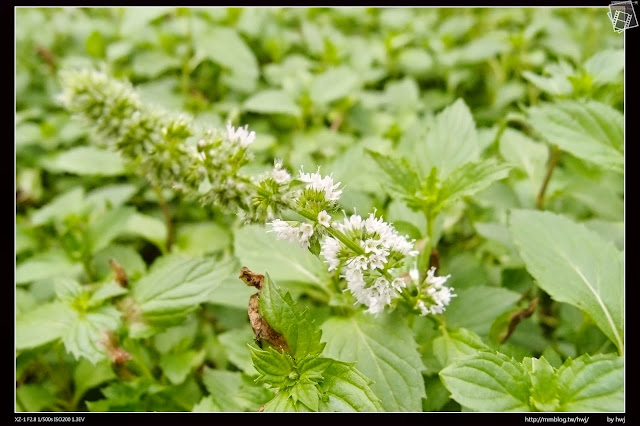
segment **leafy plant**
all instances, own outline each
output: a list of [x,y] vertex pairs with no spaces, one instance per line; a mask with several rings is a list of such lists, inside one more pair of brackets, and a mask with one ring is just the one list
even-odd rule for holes
[[624,411],[624,218],[623,45],[601,9],[211,8],[144,8],[17,8],[16,13],[16,411],[233,411],[540,411]]

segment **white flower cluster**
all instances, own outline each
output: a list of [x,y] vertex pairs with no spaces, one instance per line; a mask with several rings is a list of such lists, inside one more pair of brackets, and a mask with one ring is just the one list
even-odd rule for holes
[[226,127],[227,131],[227,135],[229,140],[234,143],[238,143],[244,148],[246,148],[254,142],[256,135],[255,131],[248,132],[248,124],[243,127],[234,128],[231,123],[227,123]]
[[[444,312],[445,307],[449,305],[451,298],[457,296],[453,292],[453,288],[444,285],[450,276],[451,275],[436,277],[435,274],[435,267],[431,267],[427,274],[426,282],[427,286],[425,291],[420,295],[415,307],[415,308],[420,310],[422,316],[425,316],[429,314],[439,314]],[[417,270],[412,270],[410,274],[412,278],[417,277]]]
[[309,240],[314,232],[313,225],[306,223],[300,223],[297,225],[292,225],[288,222],[278,219],[276,219],[269,223],[272,228],[269,232],[275,232],[277,239],[281,239],[300,244],[302,248],[308,248],[310,244]]
[[338,201],[343,191],[339,190],[340,182],[334,184],[333,179],[331,175],[322,177],[318,172],[314,173],[304,173],[302,168],[299,173],[299,180],[307,184],[305,188],[311,189],[324,194],[326,200],[332,202]]
[[343,223],[333,223],[332,227],[339,231],[361,247],[360,253],[355,252],[336,238],[328,236],[323,240],[320,252],[328,266],[329,271],[338,270],[342,265],[345,269],[344,275],[349,289],[356,298],[358,302],[367,306],[370,313],[379,313],[390,303],[406,285],[402,278],[395,278],[391,282],[385,276],[385,272],[392,268],[400,266],[403,258],[407,256],[414,256],[419,253],[413,250],[413,244],[404,237],[399,235],[392,226],[382,220],[377,218],[372,212],[366,220],[356,214],[344,219]]

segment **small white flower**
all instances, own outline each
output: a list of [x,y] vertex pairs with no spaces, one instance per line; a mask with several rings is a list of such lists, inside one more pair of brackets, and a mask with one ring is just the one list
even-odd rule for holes
[[244,149],[254,142],[256,136],[255,131],[248,132],[248,124],[243,127],[234,128],[229,121],[226,126],[227,130],[228,139],[234,143],[238,142]]
[[268,224],[273,228],[268,232],[275,232],[277,240],[278,239],[286,240],[290,242],[297,242],[304,248],[308,248],[310,244],[309,239],[313,234],[313,228],[310,224],[304,223],[297,226],[293,226],[286,222],[279,219],[276,219]]
[[330,224],[331,216],[324,210],[323,210],[318,213],[317,219],[319,224],[327,228],[330,227],[331,223]]
[[321,177],[320,173],[304,173],[302,168],[299,173],[299,180],[307,184],[305,188],[315,190],[315,191],[324,193],[325,199],[328,201],[338,201],[343,191],[338,189],[340,182],[334,184],[332,177],[330,176]]
[[427,275],[426,282],[438,288],[442,287],[446,281],[447,281],[450,276],[450,275],[438,277],[435,277],[435,272],[436,268],[435,267],[431,267],[428,272]]
[[291,179],[291,175],[284,169],[282,169],[282,162],[278,160],[275,160],[274,167],[272,174],[274,181],[279,184],[284,184],[288,183]]

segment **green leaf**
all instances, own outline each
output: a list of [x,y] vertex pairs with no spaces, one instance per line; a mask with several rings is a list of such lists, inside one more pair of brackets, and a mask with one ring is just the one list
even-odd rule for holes
[[439,373],[444,385],[452,393],[452,398],[465,407],[475,411],[492,411],[496,412],[511,411],[531,411],[529,404],[529,390],[531,383],[527,373],[520,363],[500,353],[479,352],[476,356],[464,359],[448,366]]
[[468,107],[462,99],[459,99],[438,114],[428,131],[426,139],[418,141],[414,151],[414,161],[424,178],[430,174],[432,167],[437,167],[440,179],[444,180],[454,169],[466,163],[476,161],[479,155],[479,150],[475,122]]
[[532,386],[530,402],[537,411],[558,411],[559,405],[558,396],[556,390],[557,387],[556,380],[555,370],[544,357],[538,359],[534,358],[525,358],[522,365],[528,370]]
[[129,291],[115,282],[109,282],[101,285],[93,292],[89,300],[87,305],[90,307],[96,307],[106,300],[125,294]]
[[169,380],[172,384],[177,385],[183,382],[192,369],[201,365],[205,356],[205,351],[188,350],[175,353],[167,353],[161,355],[159,364],[162,369],[163,373]]
[[51,410],[58,405],[58,399],[53,391],[39,384],[31,384],[27,383],[17,387],[16,392],[16,400],[23,407],[22,411],[37,412],[45,410]]
[[264,407],[264,412],[307,412],[309,411],[304,404],[300,403],[295,403],[291,395],[291,389],[287,388],[277,393],[274,398],[269,401]]
[[[272,347],[268,347],[266,351],[253,346],[249,346],[254,367],[258,371],[259,375],[258,382],[265,383],[272,387],[279,388],[292,385],[299,375],[295,372],[295,361],[289,353],[276,350]],[[293,373],[292,377],[288,376]]]
[[[342,412],[374,412],[383,411],[380,398],[374,393],[371,387],[372,382],[360,372],[351,364],[334,360],[331,364],[323,373],[325,379],[320,385],[320,390],[323,394],[323,398],[320,400],[319,411]],[[422,382],[422,377],[419,373],[418,375]],[[422,388],[424,390],[424,384]]]
[[[277,240],[273,234],[267,232],[265,227],[253,225],[243,227],[235,231],[234,240],[235,254],[242,264],[254,272],[261,273],[268,270],[272,279],[277,282],[280,287],[287,288],[290,284],[298,282],[309,284],[320,291],[325,292],[324,286],[330,279],[325,265],[317,257],[306,251],[294,246],[289,242],[281,240]],[[270,256],[265,256],[266,252]]]
[[573,92],[573,86],[567,77],[574,75],[575,72],[572,66],[565,62],[560,62],[560,63],[548,65],[545,69],[545,73],[549,74],[544,76],[536,74],[530,71],[524,71],[522,74],[524,78],[532,83],[539,89],[552,95],[559,96],[568,95]]
[[218,335],[218,339],[223,345],[229,361],[249,375],[254,375],[258,373],[253,366],[250,353],[247,350],[247,344],[253,342],[256,336],[248,325],[247,327],[237,328],[226,331]]
[[287,92],[283,90],[267,89],[257,93],[248,98],[243,104],[243,108],[248,111],[257,113],[268,114],[276,113],[281,114],[286,114],[295,116],[299,116],[301,112],[300,108],[296,104]]
[[496,181],[504,178],[508,176],[510,166],[503,164],[499,164],[494,158],[476,163],[468,163],[461,165],[451,172],[447,178],[442,183],[439,201],[443,205],[448,204],[462,197],[472,195],[484,189]]
[[167,236],[167,231],[165,223],[161,220],[154,217],[136,212],[130,216],[125,228],[126,232],[143,237],[158,247],[162,249],[164,248]]
[[280,289],[266,273],[261,291],[259,303],[260,315],[265,318],[273,329],[283,335],[287,342],[291,353],[296,360],[301,360],[308,356],[313,357],[318,356],[324,347],[320,340],[322,332],[312,323],[307,312],[300,312],[289,294],[284,294]]
[[80,186],[71,189],[63,194],[59,195],[47,204],[38,210],[35,211],[31,216],[31,223],[35,226],[42,225],[56,219],[61,219],[73,213],[80,213],[84,208],[84,189]]
[[94,268],[99,279],[112,278],[113,274],[109,265],[109,260],[114,259],[122,266],[130,280],[137,280],[146,270],[146,264],[138,251],[131,247],[116,244],[112,244],[96,253],[93,258],[93,262]]
[[91,56],[98,58],[103,58],[105,54],[106,48],[106,44],[104,38],[100,32],[96,30],[91,33],[87,39],[85,45],[86,52]]
[[106,359],[96,364],[95,365],[85,359],[81,359],[78,363],[74,371],[73,379],[74,383],[74,401],[79,401],[82,396],[89,390],[109,381],[117,378],[117,377],[113,370],[110,362]]
[[191,312],[197,309],[201,303],[207,302],[221,281],[218,275],[218,264],[210,259],[186,259],[177,255],[172,255],[157,260],[148,273],[132,286],[132,297],[138,304],[145,320],[150,324],[162,327],[179,324]]
[[580,158],[617,171],[622,173],[624,162],[623,115],[614,108],[596,101],[581,102],[575,101],[563,101],[529,108],[529,117],[532,125],[546,140],[564,150]]
[[92,204],[95,208],[100,210],[108,208],[115,208],[120,206],[129,200],[136,192],[138,188],[137,185],[128,183],[105,185],[95,189],[88,193],[87,192],[86,200],[88,204]]
[[64,253],[57,251],[49,251],[34,255],[16,266],[15,275],[15,279],[17,286],[44,279],[58,277],[77,277],[82,271],[82,264],[70,261]]
[[210,394],[209,398],[212,405],[207,411],[214,411],[218,412],[231,411],[244,411],[242,405],[237,402],[236,397],[239,392],[242,381],[241,373],[236,372],[224,371],[205,367],[202,374],[202,379],[205,386]]
[[622,253],[616,249],[614,245],[602,239],[595,233],[584,226],[554,213],[523,210],[512,210],[510,218],[510,232],[531,275],[537,280],[537,284],[555,300],[573,305],[590,315],[596,324],[616,345],[621,354],[623,350],[624,297],[624,281]]
[[312,101],[317,104],[327,104],[337,99],[339,99],[351,94],[357,89],[360,83],[359,78],[356,72],[345,66],[330,69],[322,74],[315,77],[311,84],[309,93]]
[[220,65],[235,78],[229,79],[225,81],[235,89],[245,92],[250,92],[254,90],[257,79],[259,75],[259,69],[257,61],[251,49],[234,29],[222,27],[215,27],[204,33],[199,35],[199,41],[196,46],[196,51],[198,56],[207,58]]
[[59,301],[54,301],[37,307],[30,311],[16,317],[16,341],[15,339],[16,350],[21,350],[34,348],[53,341],[63,336],[69,324],[73,319],[74,313],[68,306]]
[[290,393],[295,404],[299,402],[304,405],[311,411],[317,412],[319,408],[320,398],[320,391],[316,384],[312,383],[299,381],[296,385],[292,387]]
[[594,83],[605,84],[618,82],[622,84],[623,82],[623,77],[621,74],[624,68],[624,49],[607,49],[599,52],[595,54],[584,63],[584,68],[593,78]]
[[449,326],[454,328],[461,327],[466,328],[482,336],[487,336],[489,332],[491,325],[497,315],[514,306],[521,296],[520,294],[500,287],[480,286],[473,286],[454,291],[459,295],[453,299],[445,312],[445,317]]
[[98,309],[82,314],[74,311],[75,317],[68,324],[62,337],[63,342],[67,351],[72,353],[76,359],[83,357],[87,359],[94,364],[106,358],[104,347],[100,343],[103,338],[102,331],[107,330],[113,330],[117,329],[120,323],[120,312],[115,308],[111,306],[105,306]]
[[442,366],[447,366],[455,362],[475,355],[480,351],[489,351],[490,349],[482,340],[478,335],[464,328],[460,328],[451,331],[443,330],[443,335],[433,339],[433,351]]
[[350,362],[357,362],[356,366],[363,374],[374,382],[371,386],[372,391],[381,399],[381,404],[385,411],[421,411],[422,404],[421,400],[425,395],[424,385],[421,372],[425,370],[413,334],[403,322],[391,316],[377,318],[364,314],[359,314],[349,318],[331,318],[322,325],[324,337],[328,343],[324,353],[330,357]]
[[366,149],[367,154],[371,156],[384,174],[386,185],[391,194],[394,194],[405,200],[412,199],[420,188],[420,180],[416,172],[406,159],[402,158],[401,160],[397,159]]
[[108,246],[110,242],[121,234],[128,230],[129,222],[136,213],[135,207],[119,207],[99,216],[89,224],[87,237],[91,246],[91,252],[94,253]]
[[538,190],[544,177],[549,154],[549,150],[544,144],[535,141],[518,131],[508,128],[501,134],[499,150],[502,156],[505,160],[526,173],[529,178],[534,189]]
[[573,360],[568,360],[557,370],[557,379],[558,387],[563,390],[560,396],[562,410],[578,412],[583,411],[615,411],[620,412],[624,411],[624,365],[623,358],[610,354],[599,354],[591,356],[587,354]]
[[205,222],[199,222],[197,223],[188,223],[180,224],[177,228],[175,243],[176,248],[185,253],[194,256],[200,256],[223,250],[230,245],[230,236],[228,231],[215,223]]
[[90,175],[113,176],[124,174],[125,170],[124,163],[122,159],[118,153],[101,149],[93,146],[80,146],[55,155],[43,162],[43,167],[48,170],[54,172],[63,172],[80,175]]

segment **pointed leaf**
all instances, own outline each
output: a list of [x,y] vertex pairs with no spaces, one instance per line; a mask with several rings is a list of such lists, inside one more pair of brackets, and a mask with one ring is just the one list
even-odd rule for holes
[[464,359],[448,366],[440,372],[440,376],[445,386],[452,394],[452,398],[462,405],[476,411],[531,411],[528,402],[531,383],[527,373],[521,364],[503,354],[497,353],[481,352],[474,357]]
[[623,115],[617,110],[605,104],[595,101],[584,102],[572,101],[563,101],[529,108],[529,117],[532,125],[540,134],[552,144],[580,158],[617,171],[622,172],[624,163],[624,130]]
[[623,335],[624,312],[623,308],[624,282],[622,253],[611,243],[604,240],[593,231],[562,216],[551,213],[523,210],[513,210],[510,217],[510,232],[531,275],[537,280],[537,284],[557,301],[569,303],[590,315],[598,326],[616,345],[619,351],[623,350]]
[[287,92],[281,90],[267,89],[253,95],[244,102],[243,106],[245,110],[258,113],[269,114],[275,113],[280,114],[286,114],[296,116],[300,116],[300,108],[295,103]]
[[324,337],[327,342],[325,355],[348,362],[356,362],[356,368],[372,381],[371,389],[381,400],[381,404],[386,411],[421,411],[422,405],[421,399],[425,396],[424,385],[421,372],[425,369],[418,351],[418,347],[410,330],[403,322],[390,316],[376,318],[366,314],[359,314],[349,318],[331,318],[322,325]]
[[307,312],[300,312],[293,301],[289,293],[284,294],[281,289],[274,284],[267,273],[262,287],[259,304],[261,316],[265,318],[274,330],[284,335],[294,359],[301,360],[308,356],[316,356],[320,354],[325,345],[320,343],[321,331],[309,320]]
[[210,259],[186,259],[176,255],[162,258],[156,261],[147,275],[142,278],[132,286],[132,297],[137,302],[146,321],[153,325],[164,326],[175,325],[181,322],[191,312],[198,308],[200,304],[209,300],[212,294],[222,281],[218,273],[218,264]]
[[623,358],[610,354],[600,354],[592,356],[586,354],[574,360],[567,360],[557,371],[557,379],[559,388],[564,390],[561,396],[562,408],[566,411],[624,411],[624,365]]
[[397,195],[404,199],[412,198],[420,187],[420,181],[417,174],[407,160],[403,158],[401,160],[366,149],[367,154],[371,156],[384,174],[386,184],[391,194]]
[[462,99],[459,99],[438,114],[428,131],[426,139],[416,143],[414,160],[423,177],[428,176],[433,166],[438,168],[440,179],[445,179],[451,171],[461,165],[478,160],[479,150],[475,122],[468,107]]
[[449,175],[442,183],[440,198],[441,205],[445,205],[465,196],[470,196],[484,189],[496,181],[507,177],[509,172],[510,166],[504,164],[500,164],[492,159],[474,163],[467,163],[456,168]]
[[360,372],[351,364],[333,360],[332,364],[324,371],[325,380],[321,383],[320,388],[324,395],[319,404],[319,411],[343,412],[344,411],[371,412],[384,411],[380,400],[371,388],[372,382]]

